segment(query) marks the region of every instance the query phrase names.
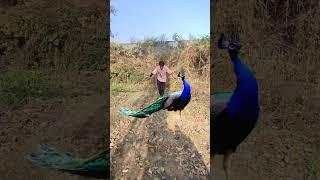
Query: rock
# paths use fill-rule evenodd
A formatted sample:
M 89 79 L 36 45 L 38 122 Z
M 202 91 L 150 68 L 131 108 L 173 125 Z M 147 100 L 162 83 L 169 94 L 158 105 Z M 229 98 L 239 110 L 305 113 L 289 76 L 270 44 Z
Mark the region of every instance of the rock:
M 13 142 L 17 143 L 18 141 L 18 137 L 16 136 L 13 137 Z
M 285 163 L 289 163 L 289 157 L 290 156 L 286 155 L 285 156 L 283 159 Z
M 163 141 L 163 137 L 162 137 L 157 141 L 160 143 Z
M 3 130 L 0 134 L 0 136 L 5 136 L 6 134 Z
M 184 149 L 182 148 L 184 147 L 179 148 L 178 146 L 177 149 L 179 152 Z

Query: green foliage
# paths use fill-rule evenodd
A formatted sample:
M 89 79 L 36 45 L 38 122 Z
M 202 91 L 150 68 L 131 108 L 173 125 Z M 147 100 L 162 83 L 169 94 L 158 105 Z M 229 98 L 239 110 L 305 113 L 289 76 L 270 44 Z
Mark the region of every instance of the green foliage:
M 179 33 L 174 33 L 172 37 L 173 42 L 174 41 L 177 41 L 181 39 L 179 35 L 177 34 Z
M 11 69 L 3 74 L 0 78 L 0 104 L 5 105 L 18 105 L 27 101 L 27 99 L 32 97 L 37 98 L 37 97 L 44 98 L 50 98 L 54 97 L 63 96 L 65 92 L 64 86 L 59 76 L 49 75 L 52 73 L 45 71 L 47 70 L 39 69 L 24 70 L 22 69 Z
M 129 91 L 129 87 L 128 89 L 127 84 L 123 83 L 112 82 L 111 87 L 111 94 L 114 94 L 122 92 L 127 92 Z
M 117 9 L 113 6 L 115 5 L 110 5 L 110 12 L 112 15 L 116 15 Z
M 145 40 L 141 42 L 141 46 L 144 47 L 149 47 L 156 46 L 158 43 L 158 38 L 156 37 L 148 37 L 144 39 Z
M 122 64 L 118 65 L 114 64 L 111 68 L 111 76 L 112 82 L 131 83 L 139 83 L 143 82 L 146 78 L 146 76 L 143 71 L 143 69 L 136 67 L 128 65 L 124 65 Z
M 201 49 L 208 49 L 209 51 L 210 47 L 210 37 L 209 35 L 205 35 L 201 37 L 202 38 L 197 39 L 193 37 L 193 39 L 191 41 L 191 46 L 199 47 Z
M 312 176 L 316 176 L 318 173 L 319 168 L 316 160 L 310 157 L 309 159 L 306 159 L 306 167 L 308 175 L 312 177 Z

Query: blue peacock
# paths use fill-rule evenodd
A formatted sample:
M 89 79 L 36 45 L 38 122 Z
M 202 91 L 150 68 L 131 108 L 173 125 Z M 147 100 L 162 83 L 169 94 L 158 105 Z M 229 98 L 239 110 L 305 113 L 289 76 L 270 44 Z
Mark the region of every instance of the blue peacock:
M 175 111 L 179 111 L 180 113 L 180 118 L 181 116 L 181 111 L 187 106 L 191 99 L 191 87 L 189 83 L 185 80 L 185 74 L 180 72 L 179 72 L 177 76 L 181 78 L 183 85 L 183 90 L 166 95 L 165 95 L 161 97 L 155 102 L 147 107 L 137 112 L 129 109 L 128 108 L 124 108 L 120 109 L 120 113 L 127 116 L 130 116 L 138 118 L 145 118 L 151 115 L 151 114 L 161 110 Z
M 61 171 L 72 174 L 87 177 L 91 177 L 99 179 L 105 179 L 110 177 L 110 172 L 109 168 L 110 162 L 110 152 L 109 148 L 104 151 L 86 159 L 81 159 L 71 155 L 69 153 L 65 153 L 58 150 L 54 147 L 46 145 L 39 145 L 38 151 L 36 153 L 26 156 L 31 161 L 34 166 L 44 168 Z
M 231 154 L 235 152 L 239 144 L 248 136 L 255 126 L 260 112 L 258 93 L 258 84 L 254 75 L 246 65 L 242 63 L 238 55 L 238 52 L 240 48 L 240 43 L 236 41 L 230 41 L 226 40 L 224 35 L 222 33 L 218 42 L 218 47 L 221 49 L 228 49 L 231 60 L 234 66 L 234 70 L 237 80 L 237 85 L 235 90 L 231 92 L 218 93 L 211 95 L 210 120 L 212 124 L 210 131 L 211 160 L 213 161 L 214 155 L 224 155 L 223 166 L 227 180 L 228 178 L 228 168 Z

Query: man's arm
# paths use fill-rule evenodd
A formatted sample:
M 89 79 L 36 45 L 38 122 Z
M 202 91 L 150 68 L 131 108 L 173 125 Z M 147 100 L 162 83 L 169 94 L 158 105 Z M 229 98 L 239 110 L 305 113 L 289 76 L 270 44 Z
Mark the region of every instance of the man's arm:
M 157 66 L 151 73 L 149 77 L 151 78 L 153 75 L 157 73 Z
M 173 72 L 174 71 L 170 70 L 167 66 L 167 73 L 171 75 Z

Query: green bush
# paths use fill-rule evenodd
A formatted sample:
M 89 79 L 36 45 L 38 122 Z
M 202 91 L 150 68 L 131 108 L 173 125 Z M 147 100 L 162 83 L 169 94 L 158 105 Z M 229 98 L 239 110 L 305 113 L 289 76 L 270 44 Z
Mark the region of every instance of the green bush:
M 50 75 L 47 71 L 40 69 L 22 70 L 24 69 L 12 69 L 4 73 L 0 78 L 0 103 L 3 105 L 18 105 L 26 102 L 28 98 L 35 97 L 46 98 L 50 98 L 64 95 L 64 87 L 62 82 L 60 78 Z
M 128 92 L 129 90 L 129 89 L 126 84 L 122 83 L 113 82 L 111 85 L 111 94 L 113 94 L 121 92 Z
M 112 83 L 113 81 L 125 83 L 139 83 L 144 81 L 146 77 L 142 69 L 139 69 L 132 66 L 117 65 L 113 64 L 111 68 L 111 79 Z

